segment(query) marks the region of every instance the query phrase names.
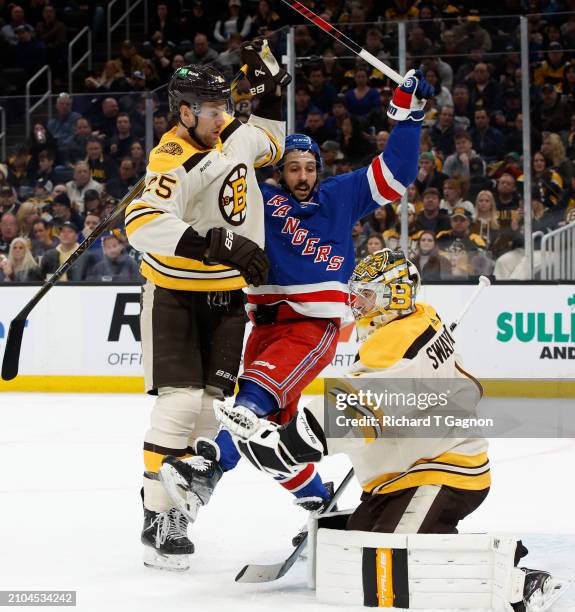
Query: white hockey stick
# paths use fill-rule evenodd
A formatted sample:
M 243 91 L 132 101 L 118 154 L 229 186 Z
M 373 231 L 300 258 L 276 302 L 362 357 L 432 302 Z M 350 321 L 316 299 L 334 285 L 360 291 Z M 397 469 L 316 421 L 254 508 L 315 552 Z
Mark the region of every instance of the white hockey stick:
M 454 321 L 450 324 L 450 331 L 453 332 L 460 323 L 471 306 L 475 301 L 484 288 L 490 285 L 491 281 L 485 276 L 480 276 L 478 284 L 474 291 L 467 301 L 464 305 L 461 311 Z

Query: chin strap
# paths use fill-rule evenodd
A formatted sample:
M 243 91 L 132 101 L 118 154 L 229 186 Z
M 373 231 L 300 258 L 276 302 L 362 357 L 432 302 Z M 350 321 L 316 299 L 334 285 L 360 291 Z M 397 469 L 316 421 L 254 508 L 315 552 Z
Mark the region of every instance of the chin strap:
M 194 114 L 195 121 L 195 125 L 191 127 L 186 126 L 181 119 L 181 115 L 178 116 L 178 121 L 187 131 L 190 137 L 204 149 L 208 149 L 212 148 L 207 145 L 196 135 L 195 131 L 197 127 L 198 123 L 198 117 Z

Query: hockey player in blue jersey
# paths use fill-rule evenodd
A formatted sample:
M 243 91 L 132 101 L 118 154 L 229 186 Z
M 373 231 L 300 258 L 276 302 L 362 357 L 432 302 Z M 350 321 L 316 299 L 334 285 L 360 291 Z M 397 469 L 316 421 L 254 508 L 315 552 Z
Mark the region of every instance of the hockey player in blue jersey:
M 391 133 L 384 153 L 375 157 L 369 166 L 319 182 L 321 160 L 319 146 L 305 134 L 287 136 L 284 156 L 280 164 L 281 175 L 280 186 L 261 185 L 265 211 L 266 251 L 271 264 L 267 284 L 247 289 L 247 310 L 253 325 L 244 354 L 244 368 L 234 406 L 240 414 L 245 411 L 286 424 L 297 411 L 298 402 L 304 388 L 319 375 L 335 354 L 340 326 L 348 304 L 347 284 L 355 265 L 351 230 L 356 221 L 372 212 L 379 206 L 398 200 L 416 177 L 421 126 L 426 98 L 433 96 L 434 90 L 423 78 L 421 72 L 411 70 L 395 91 L 387 113 L 397 123 Z M 240 457 L 228 431 L 221 430 L 206 457 L 193 457 L 182 461 L 166 456 L 160 475 L 173 501 L 193 520 L 198 504 L 205 504 L 222 472 L 234 468 Z M 289 477 L 278 475 L 277 481 L 296 496 L 296 503 L 309 510 L 318 509 L 331 495 L 311 462 Z

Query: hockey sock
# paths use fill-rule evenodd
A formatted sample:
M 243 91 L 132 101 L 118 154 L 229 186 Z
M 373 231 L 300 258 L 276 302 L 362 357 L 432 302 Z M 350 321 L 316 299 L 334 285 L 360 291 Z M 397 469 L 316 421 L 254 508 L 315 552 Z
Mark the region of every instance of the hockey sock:
M 239 392 L 236 397 L 234 405 L 239 405 L 244 406 L 260 417 L 265 417 L 278 411 L 279 407 L 276 400 L 272 394 L 256 383 L 251 381 L 243 381 Z
M 323 483 L 319 474 L 316 469 L 314 464 L 306 464 L 296 475 L 288 477 L 275 477 L 280 485 L 292 493 L 297 499 L 315 497 L 326 500 L 330 498 L 330 493 Z
M 215 441 L 220 450 L 220 455 L 219 464 L 224 472 L 235 468 L 241 457 L 233 441 L 230 432 L 222 428 L 219 432 L 215 439 Z

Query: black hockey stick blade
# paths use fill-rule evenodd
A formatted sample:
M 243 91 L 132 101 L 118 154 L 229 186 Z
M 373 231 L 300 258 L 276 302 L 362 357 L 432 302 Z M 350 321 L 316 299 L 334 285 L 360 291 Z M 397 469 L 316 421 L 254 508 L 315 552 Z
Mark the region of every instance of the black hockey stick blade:
M 234 581 L 244 583 L 261 583 L 274 581 L 284 576 L 295 563 L 302 553 L 307 543 L 308 534 L 306 532 L 299 543 L 285 560 L 274 564 L 247 564 L 237 575 Z M 354 475 L 353 467 L 346 475 L 335 492 L 327 507 L 319 514 L 330 512 L 335 506 L 339 498 Z
M 10 323 L 3 360 L 1 374 L 3 379 L 7 381 L 11 380 L 17 376 L 18 372 L 19 357 L 24 330 L 26 323 L 26 319 L 20 319 L 16 318 Z

